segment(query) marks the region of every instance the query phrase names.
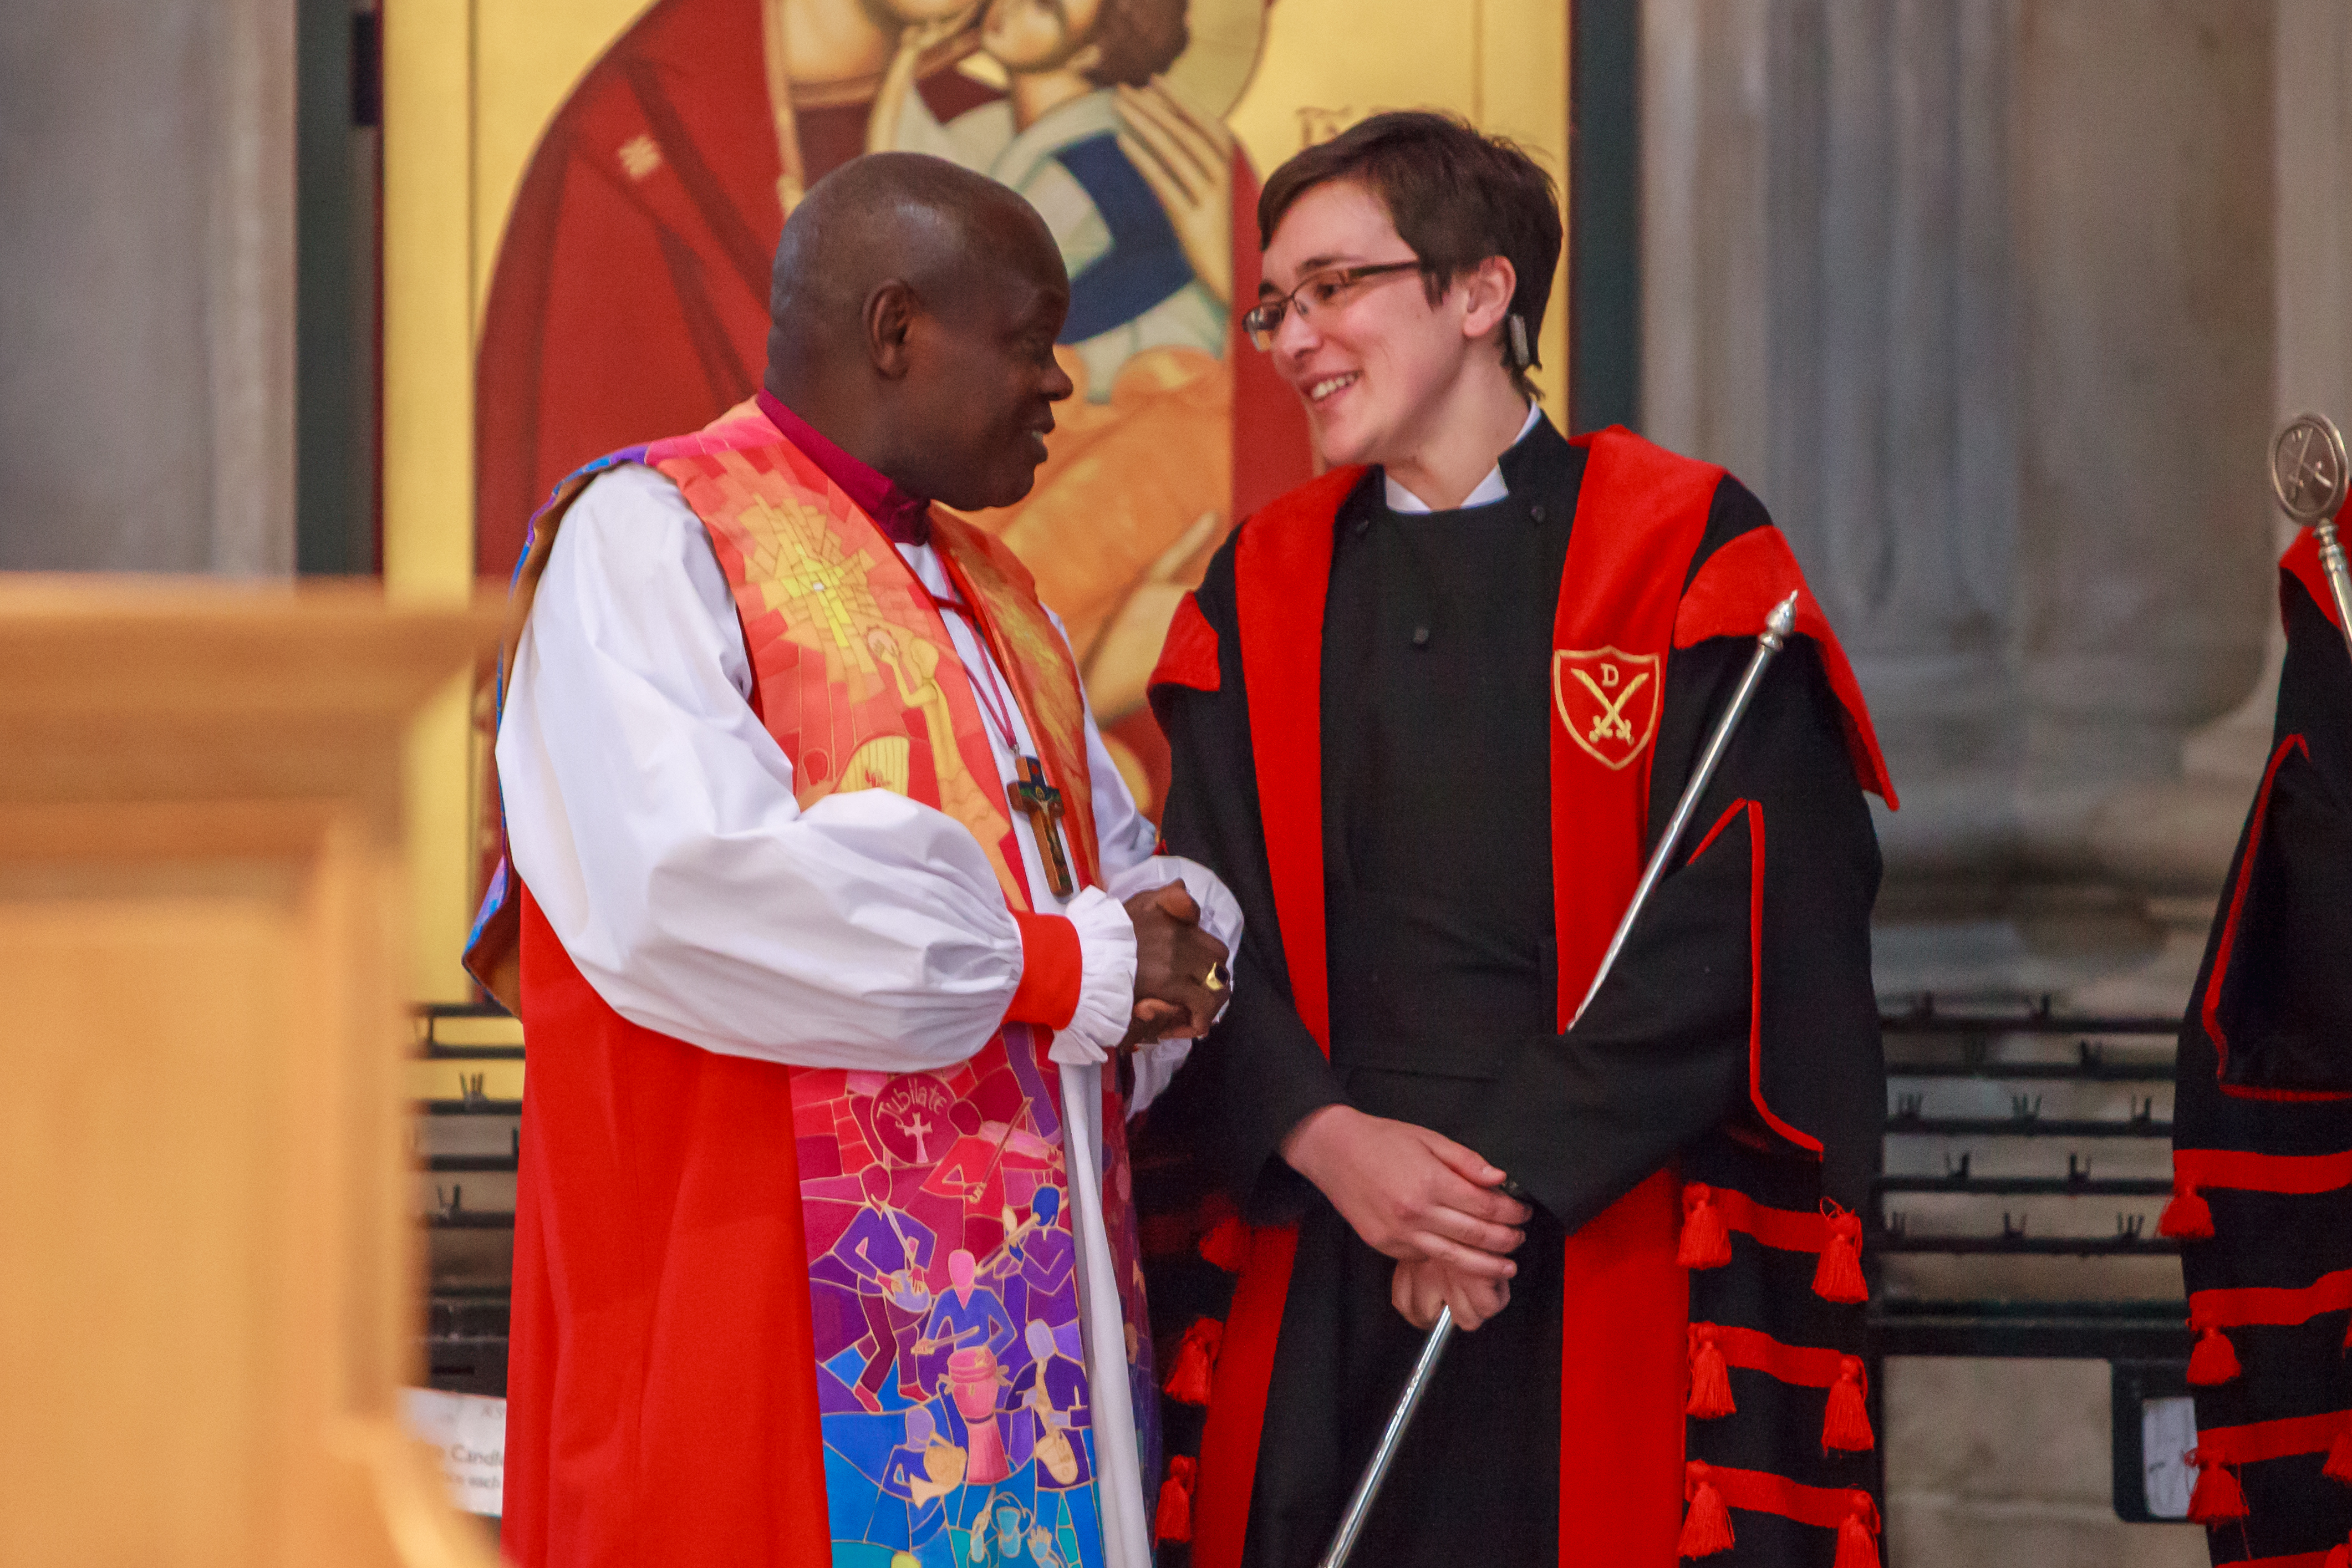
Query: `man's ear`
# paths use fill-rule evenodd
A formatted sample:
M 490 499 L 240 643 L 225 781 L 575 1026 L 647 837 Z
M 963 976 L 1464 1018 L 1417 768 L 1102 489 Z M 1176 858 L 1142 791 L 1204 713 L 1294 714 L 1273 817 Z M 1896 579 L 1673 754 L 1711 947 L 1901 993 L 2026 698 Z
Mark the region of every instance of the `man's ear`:
M 877 372 L 887 381 L 902 379 L 912 366 L 908 341 L 920 307 L 912 287 L 902 280 L 893 279 L 877 286 L 867 298 L 862 318 L 866 351 Z
M 1516 268 L 1507 258 L 1495 255 L 1481 261 L 1477 267 L 1460 278 L 1455 286 L 1463 290 L 1464 308 L 1463 331 L 1465 337 L 1475 341 L 1500 331 L 1517 291 Z

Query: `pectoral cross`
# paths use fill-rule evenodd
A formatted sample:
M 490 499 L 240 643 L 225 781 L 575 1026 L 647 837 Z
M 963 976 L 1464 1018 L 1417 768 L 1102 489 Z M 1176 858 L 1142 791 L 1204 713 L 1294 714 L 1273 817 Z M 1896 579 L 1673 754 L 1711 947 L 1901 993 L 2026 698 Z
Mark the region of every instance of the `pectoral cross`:
M 1008 796 L 1013 809 L 1028 816 L 1045 866 L 1049 888 L 1056 898 L 1069 898 L 1075 891 L 1075 884 L 1062 838 L 1060 823 L 1064 814 L 1063 794 L 1046 780 L 1038 759 L 1031 755 L 1019 758 L 1019 777 L 1007 784 Z

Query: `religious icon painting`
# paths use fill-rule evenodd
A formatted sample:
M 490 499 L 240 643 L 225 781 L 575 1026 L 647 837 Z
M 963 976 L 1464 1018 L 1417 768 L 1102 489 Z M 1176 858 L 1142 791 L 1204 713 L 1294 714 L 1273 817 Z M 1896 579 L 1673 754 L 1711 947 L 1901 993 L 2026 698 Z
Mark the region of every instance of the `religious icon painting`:
M 1657 654 L 1633 655 L 1609 646 L 1591 650 L 1557 650 L 1553 658 L 1552 682 L 1555 709 L 1567 731 L 1582 751 L 1612 770 L 1622 769 L 1642 754 L 1653 740 L 1662 706 L 1663 657 Z

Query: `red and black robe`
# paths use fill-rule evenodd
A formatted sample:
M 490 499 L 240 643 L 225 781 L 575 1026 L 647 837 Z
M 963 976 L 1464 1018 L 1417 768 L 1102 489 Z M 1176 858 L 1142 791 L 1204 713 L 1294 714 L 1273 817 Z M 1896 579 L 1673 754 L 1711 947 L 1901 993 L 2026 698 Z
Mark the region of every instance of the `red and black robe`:
M 1453 1348 L 1367 1529 L 1368 1563 L 1590 1562 L 1669 1568 L 1679 1553 L 1754 1563 L 1874 1563 L 1877 1518 L 1862 1385 L 1858 1208 L 1876 1165 L 1885 1095 L 1867 929 L 1881 866 L 1863 788 L 1891 794 L 1851 670 L 1810 597 L 1642 924 L 1582 1023 L 1562 1033 L 1771 605 L 1803 584 L 1792 557 L 1752 495 L 1723 473 L 1614 430 L 1569 443 L 1543 422 L 1501 460 L 1509 498 L 1475 510 L 1411 516 L 1387 509 L 1377 472 L 1332 472 L 1245 522 L 1177 619 L 1153 690 L 1175 757 L 1167 843 L 1218 869 L 1248 914 L 1233 1006 L 1153 1115 L 1152 1142 L 1192 1151 L 1235 1214 L 1202 1247 L 1238 1273 L 1228 1310 L 1169 1269 L 1154 1284 L 1179 1402 L 1209 1396 L 1197 1466 L 1177 1459 L 1162 1498 L 1163 1536 L 1188 1537 L 1201 1568 L 1315 1563 L 1422 1339 L 1389 1305 L 1390 1261 L 1371 1252 L 1276 1151 L 1300 1117 L 1332 1101 L 1435 1128 L 1506 1168 L 1538 1206 L 1508 1310 Z
M 2179 1040 L 2174 1121 L 2176 1192 L 2159 1228 L 2180 1239 L 2191 1326 L 2198 1336 L 2188 1374 L 2196 1396 L 2200 1475 L 2190 1516 L 2208 1525 L 2213 1562 L 2339 1568 L 2352 1557 L 2352 1363 L 2345 1356 L 2352 1288 L 2352 989 L 2345 971 L 2352 945 L 2352 668 L 2312 537 L 2305 535 L 2282 560 L 2281 597 L 2288 640 L 2270 760 L 2242 836 Z

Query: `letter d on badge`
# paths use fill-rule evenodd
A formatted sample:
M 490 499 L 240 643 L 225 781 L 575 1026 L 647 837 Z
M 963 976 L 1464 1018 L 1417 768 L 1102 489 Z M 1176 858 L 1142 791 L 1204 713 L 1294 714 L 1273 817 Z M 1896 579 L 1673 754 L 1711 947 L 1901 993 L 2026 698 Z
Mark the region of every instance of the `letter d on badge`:
M 1556 650 L 1552 668 L 1552 686 L 1556 710 L 1569 734 L 1585 752 L 1612 770 L 1622 769 L 1639 756 L 1653 740 L 1661 708 L 1661 655 L 1630 655 L 1610 646 L 1593 650 Z

